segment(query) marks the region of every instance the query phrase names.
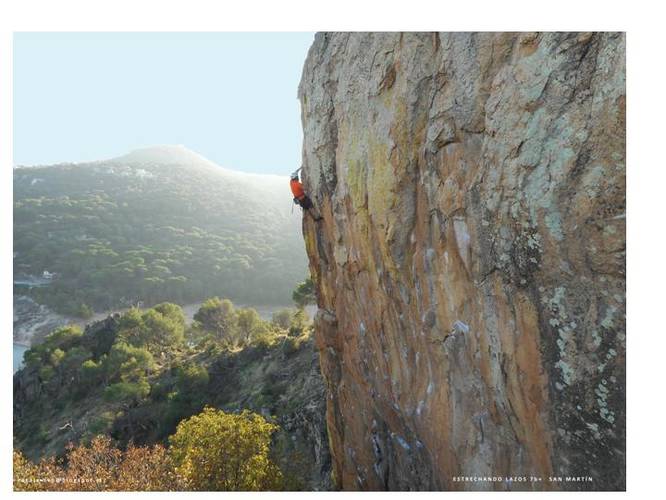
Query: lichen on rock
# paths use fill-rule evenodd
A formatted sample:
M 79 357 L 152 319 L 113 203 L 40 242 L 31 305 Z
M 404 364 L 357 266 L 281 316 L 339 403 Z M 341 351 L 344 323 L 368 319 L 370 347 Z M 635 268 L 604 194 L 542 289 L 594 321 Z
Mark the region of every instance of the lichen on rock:
M 341 489 L 625 489 L 625 443 L 625 36 L 617 33 L 319 33 L 308 54 L 299 90 L 304 131 L 303 172 L 305 187 L 324 218 L 320 222 L 304 217 L 304 234 L 320 310 L 315 332 L 328 394 L 327 418 L 336 482 Z M 591 476 L 593 482 L 454 483 L 454 476 L 504 476 Z

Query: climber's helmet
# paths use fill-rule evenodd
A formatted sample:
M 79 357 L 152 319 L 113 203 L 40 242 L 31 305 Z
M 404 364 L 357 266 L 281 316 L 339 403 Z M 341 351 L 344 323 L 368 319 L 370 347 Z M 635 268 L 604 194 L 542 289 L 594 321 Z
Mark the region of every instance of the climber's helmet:
M 294 180 L 298 180 L 299 176 L 298 177 L 298 172 L 296 171 L 291 174 L 291 179 Z

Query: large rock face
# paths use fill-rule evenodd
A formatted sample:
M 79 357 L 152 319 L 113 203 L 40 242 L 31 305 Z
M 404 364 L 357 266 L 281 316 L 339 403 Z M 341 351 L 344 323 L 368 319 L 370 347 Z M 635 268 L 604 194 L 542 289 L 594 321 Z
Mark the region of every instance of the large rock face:
M 317 337 L 328 394 L 328 427 L 337 485 L 344 489 L 624 489 L 625 479 L 625 42 L 624 34 L 491 34 L 379 34 L 318 34 L 306 61 L 299 92 L 302 105 L 305 186 L 324 220 L 304 219 L 304 234 L 320 310 L 316 319 Z M 525 476 L 529 481 L 467 482 L 455 480 L 460 476 Z M 549 476 L 583 476 L 583 481 L 548 482 Z

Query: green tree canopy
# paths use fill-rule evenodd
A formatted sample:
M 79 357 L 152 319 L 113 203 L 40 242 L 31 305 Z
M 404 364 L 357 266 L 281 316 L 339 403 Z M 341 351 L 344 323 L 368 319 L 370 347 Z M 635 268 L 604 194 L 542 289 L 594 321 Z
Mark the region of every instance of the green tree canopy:
M 134 346 L 146 346 L 154 352 L 160 351 L 183 343 L 186 323 L 182 308 L 175 304 L 163 303 L 143 312 L 136 308 L 132 308 L 121 317 L 119 338 Z
M 254 336 L 259 333 L 259 330 L 262 325 L 262 321 L 256 310 L 251 308 L 244 309 L 239 309 L 237 316 L 237 324 L 240 338 L 248 344 Z
M 155 368 L 155 363 L 152 355 L 147 349 L 133 346 L 121 341 L 113 345 L 109 354 L 106 365 L 111 378 L 117 375 L 122 379 L 128 381 L 135 379 L 148 373 Z
M 107 400 L 119 402 L 136 402 L 146 397 L 150 391 L 150 385 L 147 378 L 150 372 L 155 369 L 155 365 L 152 354 L 146 349 L 132 346 L 123 342 L 118 342 L 113 345 L 105 364 L 108 379 L 115 382 L 105 388 L 104 395 Z
M 237 322 L 235 309 L 232 302 L 227 299 L 222 300 L 218 297 L 214 297 L 205 301 L 194 316 L 194 319 L 204 331 L 211 333 L 221 339 L 225 338 L 232 339 L 235 335 L 234 328 Z
M 293 291 L 292 298 L 298 307 L 302 308 L 309 304 L 316 304 L 316 299 L 314 289 L 314 285 L 311 278 L 307 278 L 306 280 L 298 284 L 295 290 Z
M 308 325 L 308 317 L 304 309 L 298 308 L 292 316 L 289 328 L 289 335 L 294 337 L 301 336 L 305 332 Z

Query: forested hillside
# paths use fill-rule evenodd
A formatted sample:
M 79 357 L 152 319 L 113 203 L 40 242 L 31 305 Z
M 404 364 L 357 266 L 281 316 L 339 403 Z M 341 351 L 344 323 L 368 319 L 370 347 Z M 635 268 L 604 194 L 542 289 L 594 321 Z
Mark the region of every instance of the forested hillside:
M 302 309 L 282 310 L 269 322 L 261 320 L 254 309 L 237 308 L 229 301 L 215 298 L 205 301 L 188 327 L 181 307 L 166 302 L 149 309 L 134 309 L 88 326 L 83 333 L 78 327 L 62 327 L 52 332 L 43 343 L 34 346 L 25 354 L 25 367 L 14 375 L 14 418 L 15 480 L 15 487 L 21 489 L 241 489 L 330 489 L 330 461 L 326 434 L 324 388 L 311 335 L 311 326 Z M 251 479 L 266 468 L 242 463 L 244 473 L 231 478 L 226 476 L 224 463 L 209 470 L 202 466 L 193 471 L 184 466 L 183 448 L 192 448 L 183 439 L 204 451 L 207 462 L 237 443 L 232 441 L 245 424 L 263 430 L 271 446 L 259 454 L 253 450 L 248 460 L 265 459 L 275 466 L 277 483 L 253 483 Z M 38 478 L 58 476 L 87 479 L 102 472 L 86 467 L 79 473 L 77 464 L 86 457 L 98 464 L 145 452 L 162 465 L 147 466 L 145 479 L 132 470 L 136 467 L 125 464 L 130 470 L 113 480 L 106 478 L 104 485 L 39 484 Z M 181 424 L 196 415 L 218 421 L 220 429 L 210 433 L 210 423 L 203 426 L 200 437 L 192 427 L 176 436 Z M 160 466 L 178 467 L 177 480 L 187 484 L 164 483 L 160 477 Z M 214 415 L 201 415 L 206 406 L 217 410 Z M 161 449 L 152 446 L 169 446 L 167 458 Z M 107 473 L 121 473 L 121 464 Z M 246 411 L 257 414 L 245 422 Z M 132 445 L 149 448 L 133 449 Z
M 14 168 L 14 277 L 47 277 L 45 286 L 19 290 L 62 313 L 86 316 L 93 311 L 137 304 L 152 305 L 166 300 L 182 303 L 195 302 L 213 295 L 228 296 L 240 303 L 265 304 L 288 304 L 294 287 L 306 274 L 306 259 L 301 240 L 300 216 L 293 212 L 285 177 L 246 174 L 227 170 L 180 146 L 166 146 L 140 150 L 112 160 L 83 164 L 64 164 L 42 167 Z

